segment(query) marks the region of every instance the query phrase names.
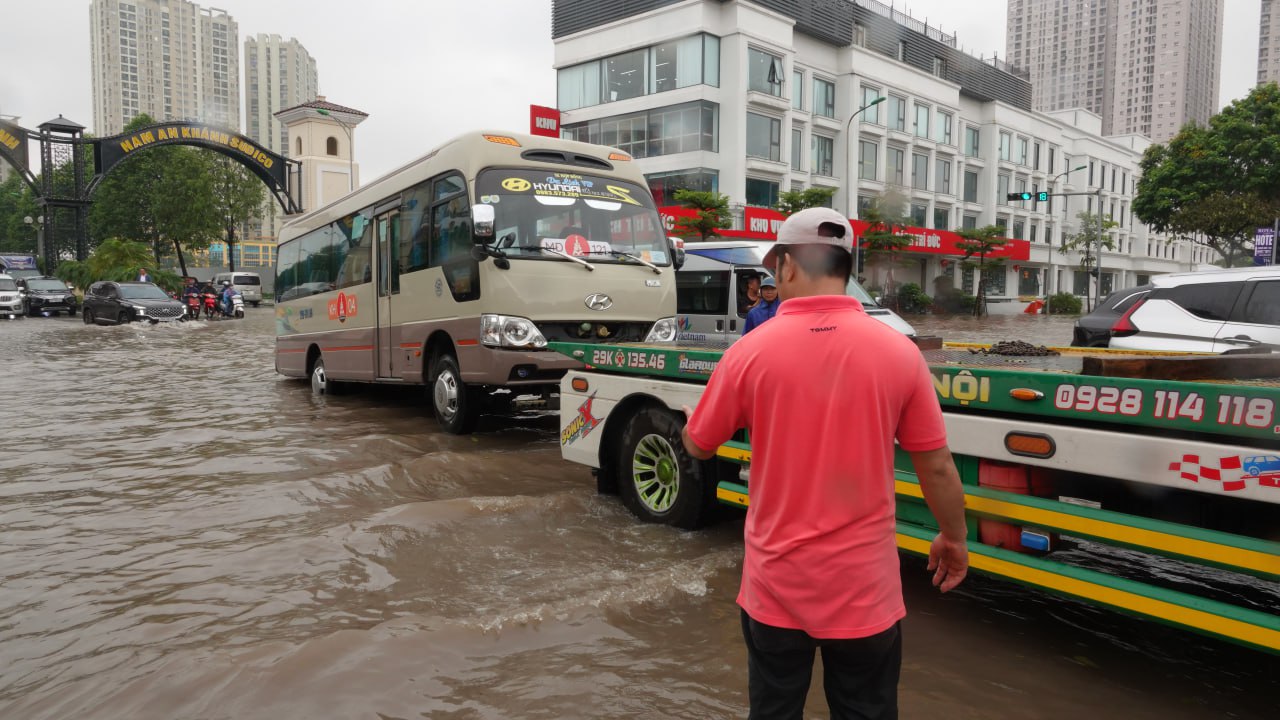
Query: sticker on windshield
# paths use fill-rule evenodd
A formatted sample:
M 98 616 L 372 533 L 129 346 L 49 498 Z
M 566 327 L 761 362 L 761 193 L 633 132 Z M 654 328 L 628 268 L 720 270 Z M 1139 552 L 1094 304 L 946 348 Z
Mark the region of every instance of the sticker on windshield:
M 610 254 L 612 250 L 610 243 L 598 241 L 589 241 L 583 236 L 579 234 L 570 234 L 566 239 L 551 238 L 541 238 L 541 247 L 575 256 L 583 256 L 596 253 L 603 254 Z
M 631 188 L 607 184 L 580 174 L 557 172 L 552 172 L 547 174 L 527 177 L 512 176 L 501 180 L 500 185 L 505 191 L 512 193 L 524 193 L 529 192 L 538 197 L 559 197 L 557 198 L 604 200 L 635 205 L 642 204 L 633 197 Z

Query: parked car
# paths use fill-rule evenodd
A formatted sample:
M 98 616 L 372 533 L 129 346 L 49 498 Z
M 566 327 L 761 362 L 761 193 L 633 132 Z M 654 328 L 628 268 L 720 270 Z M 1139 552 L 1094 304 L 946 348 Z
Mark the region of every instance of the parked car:
M 1111 337 L 1111 329 L 1119 318 L 1135 304 L 1150 293 L 1154 286 L 1149 283 L 1131 288 L 1119 290 L 1105 297 L 1092 312 L 1079 318 L 1075 324 L 1071 345 L 1079 347 L 1107 347 Z
M 55 314 L 59 312 L 66 312 L 69 317 L 77 314 L 77 299 L 71 288 L 64 282 L 56 277 L 44 276 L 17 278 L 17 286 L 26 292 L 27 311 L 29 315 Z
M 1160 275 L 1152 279 L 1152 291 L 1132 306 L 1112 325 L 1110 347 L 1135 350 L 1180 351 L 1219 353 L 1252 349 L 1280 351 L 1280 266 L 1269 266 Z
M 25 292 L 20 289 L 13 277 L 6 274 L 0 274 L 0 317 L 14 318 L 21 317 L 25 314 Z
M 179 321 L 185 317 L 186 309 L 183 303 L 173 298 L 155 284 L 146 282 L 127 282 L 101 281 L 91 285 L 85 295 L 82 316 L 85 324 L 122 324 L 145 321 L 153 323 Z
M 746 313 L 740 311 L 739 302 L 749 278 L 771 275 L 760 263 L 772 242 L 744 241 L 687 242 L 684 246 L 685 260 L 677 272 L 677 306 L 678 342 L 724 346 L 740 337 Z M 878 304 L 852 277 L 846 287 L 846 294 L 860 300 L 868 315 L 909 336 L 915 335 L 914 329 L 899 316 Z

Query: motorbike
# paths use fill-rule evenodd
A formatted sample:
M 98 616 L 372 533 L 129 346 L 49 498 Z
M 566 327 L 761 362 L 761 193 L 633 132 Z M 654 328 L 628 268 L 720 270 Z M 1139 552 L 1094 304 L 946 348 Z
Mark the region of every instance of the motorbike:
M 228 315 L 241 320 L 244 316 L 244 303 L 242 295 L 237 292 L 230 297 L 230 306 Z
M 218 311 L 217 295 L 212 292 L 206 292 L 202 294 L 204 314 L 206 319 L 212 319 Z
M 203 303 L 200 294 L 193 293 L 185 296 L 184 300 L 187 307 L 187 319 L 192 320 L 197 320 L 199 319 Z

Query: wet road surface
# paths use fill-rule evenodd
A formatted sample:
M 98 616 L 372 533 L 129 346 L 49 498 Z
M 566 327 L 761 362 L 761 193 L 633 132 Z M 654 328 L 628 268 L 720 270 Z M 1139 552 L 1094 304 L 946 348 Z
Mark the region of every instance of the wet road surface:
M 243 320 L 151 327 L 91 327 L 72 319 L 28 319 L 0 324 L 0 387 L 5 419 L 0 457 L 0 718 L 732 718 L 745 716 L 745 661 L 734 600 L 740 568 L 742 524 L 736 515 L 706 532 L 689 533 L 639 524 L 613 498 L 598 497 L 586 470 L 560 461 L 555 417 L 486 418 L 478 435 L 462 438 L 439 433 L 416 393 L 378 389 L 330 398 L 313 398 L 306 384 L 277 377 L 272 370 L 272 309 L 262 307 Z M 903 718 L 1273 718 L 1280 687 L 1277 658 L 977 577 L 944 598 L 931 589 L 920 561 L 903 559 L 908 609 L 901 695 Z M 817 680 L 806 717 L 828 718 Z

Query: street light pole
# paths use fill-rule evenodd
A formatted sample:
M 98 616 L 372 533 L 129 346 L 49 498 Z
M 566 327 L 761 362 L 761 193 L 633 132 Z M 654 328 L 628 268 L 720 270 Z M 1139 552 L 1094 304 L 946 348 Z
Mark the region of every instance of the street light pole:
M 846 141 L 849 149 L 846 176 L 846 189 L 847 213 L 852 217 L 854 206 L 853 201 L 855 181 L 853 170 L 853 161 L 854 139 L 851 133 L 852 120 L 864 111 L 883 102 L 888 98 L 880 96 L 873 100 L 852 113 L 846 125 Z M 855 254 L 853 266 L 853 273 L 856 279 L 860 271 L 861 257 L 861 241 L 855 239 L 854 246 Z
M 1101 297 L 1100 291 L 1101 287 L 1101 257 L 1103 246 L 1103 242 L 1104 224 L 1102 210 L 1102 193 L 1103 189 L 1101 181 L 1097 190 L 1098 236 L 1096 249 L 1097 253 L 1095 265 L 1095 269 L 1097 272 L 1093 305 L 1096 309 L 1100 301 Z
M 329 110 L 322 108 L 315 108 L 316 112 L 333 120 L 343 129 L 348 139 L 349 169 L 349 193 L 354 190 L 354 149 L 352 136 L 350 128 L 339 118 L 333 115 Z
M 44 259 L 44 216 L 39 216 L 35 218 L 31 216 L 24 216 L 24 223 L 28 225 L 33 225 L 36 232 L 37 250 L 37 258 Z

